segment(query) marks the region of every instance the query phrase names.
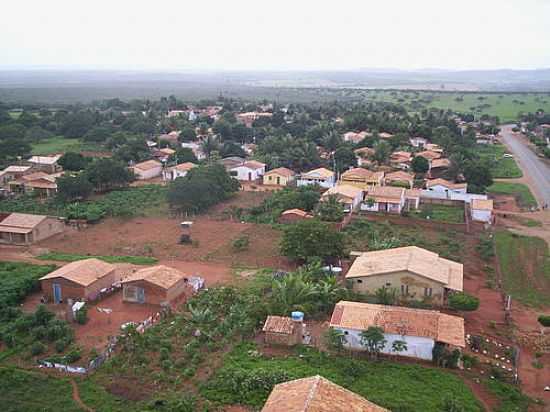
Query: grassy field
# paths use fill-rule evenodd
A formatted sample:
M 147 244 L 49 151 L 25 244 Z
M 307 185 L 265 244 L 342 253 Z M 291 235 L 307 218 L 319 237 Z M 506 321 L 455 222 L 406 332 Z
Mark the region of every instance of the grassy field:
M 43 140 L 32 144 L 32 155 L 47 155 L 57 153 L 62 153 L 70 151 L 74 152 L 89 151 L 101 151 L 102 149 L 96 145 L 85 143 L 80 139 L 68 139 L 61 136 L 57 136 L 52 138 Z
M 53 252 L 38 256 L 37 258 L 43 260 L 50 260 L 59 261 L 72 262 L 80 260 L 92 258 L 96 258 L 104 261 L 110 263 L 128 263 L 138 265 L 148 265 L 157 263 L 159 261 L 156 258 L 147 256 L 105 256 L 83 255 L 60 253 Z
M 430 204 L 426 204 L 421 207 L 420 211 L 417 216 L 434 221 L 446 222 L 447 223 L 464 223 L 464 209 L 461 207 L 442 205 Z
M 495 182 L 487 189 L 489 193 L 496 194 L 501 194 L 514 196 L 520 207 L 525 208 L 536 207 L 537 203 L 532 193 L 527 185 L 521 183 L 499 182 Z
M 386 101 L 403 104 L 410 110 L 415 111 L 421 110 L 423 106 L 445 109 L 462 112 L 469 112 L 480 116 L 486 114 L 493 116 L 498 116 L 501 122 L 507 122 L 516 120 L 519 112 L 535 112 L 540 108 L 546 112 L 550 111 L 550 97 L 546 94 L 522 93 L 475 93 L 453 92 L 428 92 L 375 90 L 377 91 L 368 91 L 367 98 L 379 101 Z
M 498 260 L 503 279 L 503 287 L 508 294 L 525 304 L 536 306 L 550 305 L 550 256 L 547 243 L 542 239 L 535 237 L 520 236 L 507 231 L 496 232 L 496 248 Z
M 56 266 L 48 265 L 34 265 L 25 263 L 13 262 L 0 262 L 0 308 L 18 305 L 24 298 L 28 294 L 39 288 L 39 284 L 38 279 L 53 270 Z
M 491 165 L 491 170 L 493 178 L 519 178 L 523 175 L 514 158 L 506 157 L 502 157 L 507 152 L 506 147 L 502 145 L 480 145 L 475 148 L 475 153 L 479 155 L 483 159 L 487 160 Z

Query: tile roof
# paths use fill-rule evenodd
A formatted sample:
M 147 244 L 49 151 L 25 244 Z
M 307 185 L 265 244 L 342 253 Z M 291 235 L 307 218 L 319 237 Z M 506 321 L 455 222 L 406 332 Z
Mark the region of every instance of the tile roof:
M 287 177 L 291 177 L 295 175 L 295 172 L 287 168 L 283 167 L 278 167 L 280 168 L 273 169 L 265 173 L 265 177 L 266 176 L 273 174 L 276 174 Z
M 416 153 L 416 156 L 420 156 L 430 161 L 441 157 L 441 153 L 433 151 L 427 150 L 425 151 L 424 151 Z
M 141 269 L 122 280 L 122 284 L 141 280 L 160 287 L 163 289 L 169 289 L 187 276 L 177 269 L 161 265 L 154 266 Z
M 491 199 L 484 200 L 482 199 L 474 199 L 473 198 L 471 207 L 475 210 L 488 210 L 492 211 L 493 209 L 493 200 Z
M 197 166 L 194 163 L 190 162 L 184 162 L 173 167 L 176 169 L 180 171 L 188 171 Z
M 342 179 L 350 179 L 371 180 L 375 180 L 377 181 L 384 176 L 384 172 L 374 172 L 367 169 L 360 167 L 356 167 L 358 168 L 353 168 L 344 172 L 341 176 Z
M 330 188 L 322 194 L 321 198 L 326 198 L 331 195 L 342 196 L 350 199 L 354 199 L 358 196 L 362 195 L 363 190 L 357 187 L 351 185 L 345 184 L 340 184 Z
M 426 187 L 429 188 L 438 185 L 443 186 L 450 189 L 463 189 L 467 188 L 467 183 L 456 183 L 440 178 L 436 179 L 430 179 L 426 181 Z
M 376 186 L 368 189 L 365 198 L 374 198 L 375 201 L 382 202 L 391 202 L 393 203 L 400 202 L 403 197 L 405 192 L 404 188 L 389 186 Z
M 149 160 L 135 164 L 132 168 L 138 169 L 144 171 L 153 169 L 162 166 L 161 162 L 151 159 L 153 160 Z
M 414 175 L 403 171 L 394 171 L 396 172 L 392 172 L 385 175 L 385 180 L 388 181 L 405 181 L 409 182 L 414 180 Z
M 304 217 L 312 217 L 308 213 L 300 209 L 295 208 L 293 209 L 286 210 L 282 212 L 281 216 L 292 214 L 298 215 Z
M 461 291 L 463 290 L 463 264 L 442 258 L 436 253 L 414 246 L 408 246 L 363 253 L 355 260 L 346 275 L 347 278 L 375 276 L 404 271 L 408 271 L 424 277 L 438 282 L 450 289 Z
M 299 379 L 275 385 L 264 406 L 261 412 L 389 412 L 388 410 L 377 405 L 371 402 L 357 394 L 346 389 L 318 375 L 310 377 Z
M 263 163 L 258 161 L 253 160 L 249 160 L 236 167 L 244 167 L 255 170 L 263 168 L 267 165 Z
M 365 330 L 371 326 L 380 327 L 386 333 L 404 336 L 411 336 L 431 338 L 435 341 L 449 344 L 460 347 L 465 347 L 464 330 L 464 319 L 460 317 L 444 314 L 438 311 L 418 309 L 403 307 L 344 301 L 340 301 L 336 305 L 331 318 L 330 326 L 358 330 Z
M 451 163 L 449 159 L 445 158 L 440 158 L 432 160 L 431 167 L 432 169 L 435 168 L 441 167 L 446 168 L 450 167 Z
M 289 335 L 293 333 L 295 325 L 293 320 L 289 317 L 276 316 L 272 315 L 267 317 L 262 330 L 265 332 L 270 332 L 274 333 L 287 334 Z
M 412 157 L 412 153 L 404 151 L 397 151 L 392 153 L 390 157 L 392 161 L 397 162 L 405 162 L 410 161 Z
M 363 148 L 355 149 L 354 152 L 355 154 L 361 156 L 367 156 L 372 155 L 376 152 L 375 151 L 373 148 L 367 147 L 361 147 Z
M 45 164 L 52 165 L 56 163 L 61 157 L 61 155 L 54 155 L 52 156 L 32 156 L 32 157 L 28 159 L 28 162 L 39 164 Z
M 7 167 L 3 170 L 3 171 L 7 173 L 20 173 L 28 171 L 33 166 L 25 166 L 15 165 L 11 165 Z
M 115 270 L 115 266 L 96 258 L 90 258 L 69 263 L 39 279 L 41 280 L 52 279 L 60 277 L 66 279 L 83 286 L 88 286 L 109 274 Z
M 24 229 L 30 229 L 27 231 L 30 231 L 48 217 L 44 215 L 38 215 L 18 213 L 11 213 L 5 218 L 0 222 L 0 227 L 5 226 L 16 227 Z
M 318 168 L 313 170 L 312 170 L 305 173 L 302 173 L 301 177 L 304 178 L 318 179 L 319 178 L 329 178 L 334 176 L 334 172 L 328 169 L 324 168 Z

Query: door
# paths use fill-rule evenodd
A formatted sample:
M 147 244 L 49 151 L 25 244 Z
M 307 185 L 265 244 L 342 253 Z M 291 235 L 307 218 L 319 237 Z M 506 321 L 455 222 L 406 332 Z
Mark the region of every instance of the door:
M 248 172 L 248 180 L 251 181 L 252 181 L 252 173 L 250 172 Z
M 280 185 L 280 178 L 281 177 L 277 176 L 276 181 L 277 181 L 277 185 Z
M 145 297 L 144 288 L 139 288 L 138 286 L 137 291 L 137 301 L 140 303 L 144 303 L 145 301 Z
M 53 289 L 54 303 L 58 304 L 59 303 L 62 301 L 62 297 L 61 288 L 60 284 L 54 283 L 53 284 Z

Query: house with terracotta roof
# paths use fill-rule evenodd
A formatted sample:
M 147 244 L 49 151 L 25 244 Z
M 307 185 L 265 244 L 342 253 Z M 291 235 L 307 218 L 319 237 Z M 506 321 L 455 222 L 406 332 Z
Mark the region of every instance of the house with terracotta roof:
M 462 194 L 467 194 L 467 183 L 456 183 L 440 178 L 436 179 L 431 179 L 426 181 L 426 186 L 427 190 L 444 194 L 451 192 Z
M 363 147 L 354 150 L 355 156 L 356 154 L 357 164 L 359 167 L 366 166 L 370 165 L 372 163 L 371 158 L 374 155 L 375 151 L 373 148 L 367 147 Z
M 359 132 L 358 133 L 350 131 L 350 132 L 345 133 L 342 138 L 346 142 L 350 142 L 356 144 L 360 142 L 366 138 L 366 137 L 371 135 L 371 134 L 365 131 Z
M 166 134 L 162 134 L 157 137 L 158 142 L 167 142 L 172 145 L 177 146 L 180 132 L 178 131 L 172 131 Z
M 463 291 L 463 265 L 459 263 L 441 257 L 436 253 L 414 246 L 402 247 L 361 253 L 354 261 L 346 275 L 352 289 L 357 292 L 373 294 L 379 289 L 383 287 L 395 289 L 402 300 L 426 301 L 438 305 L 444 305 L 450 293 Z
M 95 258 L 90 258 L 69 263 L 39 279 L 43 293 L 48 300 L 57 303 L 65 302 L 68 298 L 79 300 L 94 300 L 98 297 L 102 290 L 110 287 L 117 281 L 115 273 L 115 266 Z
M 491 224 L 493 221 L 493 200 L 489 199 L 473 199 L 470 204 L 471 216 L 472 220 Z
M 256 181 L 262 178 L 265 173 L 266 165 L 261 162 L 253 160 L 249 160 L 235 167 L 230 170 L 230 174 L 238 180 L 243 181 Z
M 140 269 L 122 280 L 123 292 L 123 301 L 142 304 L 165 305 L 173 305 L 177 303 L 182 303 L 184 300 L 192 295 L 194 291 L 187 275 L 174 268 L 160 265 Z
M 383 185 L 384 172 L 374 172 L 364 168 L 358 167 L 347 170 L 342 174 L 340 180 L 342 184 L 352 185 L 364 190 L 372 186 L 379 186 Z
M 420 156 L 425 158 L 430 163 L 435 159 L 437 159 L 441 157 L 443 155 L 439 152 L 428 150 L 424 150 L 426 151 L 419 152 L 414 155 L 416 156 Z
M 297 186 L 318 185 L 323 188 L 329 188 L 334 186 L 336 181 L 334 172 L 328 169 L 324 168 L 318 168 L 308 172 L 302 173 L 297 180 Z
M 280 167 L 266 172 L 263 176 L 263 185 L 269 185 L 286 186 L 294 181 L 296 173 L 289 169 L 284 167 Z
M 152 159 L 153 160 L 149 160 L 142 162 L 138 163 L 130 167 L 134 174 L 137 180 L 145 180 L 150 179 L 161 176 L 163 167 L 162 163 L 160 161 Z
M 314 217 L 312 215 L 303 210 L 295 208 L 296 209 L 291 209 L 283 211 L 277 221 L 282 224 L 286 224 L 293 223 Z
M 443 176 L 444 174 L 451 165 L 450 159 L 446 158 L 439 158 L 431 161 L 430 166 L 429 172 L 429 176 L 432 178 L 437 178 Z
M 403 187 L 407 187 L 412 189 L 414 182 L 414 175 L 403 171 L 397 171 L 385 174 L 384 181 L 386 185 Z
M 371 327 L 382 328 L 386 342 L 382 353 L 397 355 L 427 360 L 433 360 L 433 350 L 436 344 L 441 344 L 453 349 L 461 349 L 465 347 L 464 318 L 445 314 L 438 311 L 355 302 L 341 301 L 336 305 L 331 318 L 330 327 L 340 331 L 345 335 L 347 341 L 346 346 L 351 349 L 358 350 L 364 350 L 360 336 L 361 332 Z M 392 346 L 395 341 L 405 341 L 407 347 L 404 351 L 397 353 L 392 350 Z
M 392 167 L 404 170 L 409 170 L 412 159 L 412 153 L 404 151 L 396 151 L 391 154 L 390 159 L 390 163 Z
M 361 211 L 400 214 L 405 206 L 405 189 L 401 187 L 385 186 L 376 186 L 368 188 L 364 197 L 364 201 L 361 205 Z
M 230 157 L 226 157 L 219 160 L 218 163 L 222 164 L 228 173 L 231 169 L 232 169 L 244 163 L 245 159 L 241 157 L 235 156 L 228 156 Z
M 301 318 L 296 320 L 289 317 L 271 315 L 267 317 L 263 327 L 264 339 L 265 343 L 273 345 L 293 346 L 302 343 L 303 339 L 303 321 Z
M 13 193 L 31 193 L 42 198 L 46 198 L 54 196 L 57 192 L 57 186 L 56 179 L 62 175 L 62 172 L 54 174 L 48 174 L 41 171 L 25 174 L 14 180 L 8 182 L 9 191 Z
M 0 171 L 0 186 L 7 186 L 8 182 L 14 180 L 21 178 L 24 175 L 32 173 L 32 166 L 28 165 L 27 166 L 15 165 L 11 165 Z
M 197 165 L 191 162 L 185 162 L 180 164 L 163 169 L 162 174 L 164 180 L 174 180 L 179 177 L 185 177 L 189 171 L 193 168 L 197 166 Z
M 61 171 L 62 169 L 58 162 L 62 155 L 56 154 L 57 155 L 45 156 L 33 156 L 27 160 L 27 163 L 32 166 L 33 171 L 41 171 L 45 173 L 50 174 L 56 173 Z
M 293 380 L 275 385 L 264 405 L 262 412 L 388 412 L 390 411 L 377 405 L 360 396 L 353 392 L 335 384 L 319 375 Z
M 326 201 L 332 196 L 336 197 L 336 198 L 343 206 L 345 212 L 351 212 L 359 207 L 363 199 L 363 190 L 355 186 L 350 185 L 346 184 L 339 184 L 335 186 L 330 188 L 322 194 L 320 201 Z
M 64 231 L 65 225 L 63 221 L 57 217 L 52 216 L 17 213 L 0 213 L 0 243 L 18 245 L 29 245 L 47 238 Z

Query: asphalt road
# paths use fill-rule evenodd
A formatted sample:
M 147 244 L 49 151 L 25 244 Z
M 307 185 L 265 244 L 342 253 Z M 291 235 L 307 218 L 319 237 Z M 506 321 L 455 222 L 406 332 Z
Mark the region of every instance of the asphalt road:
M 520 137 L 515 135 L 512 131 L 513 125 L 506 125 L 501 127 L 501 134 L 503 141 L 514 155 L 519 163 L 523 173 L 529 177 L 536 191 L 535 196 L 539 201 L 550 206 L 550 167 L 539 158 L 527 145 Z

